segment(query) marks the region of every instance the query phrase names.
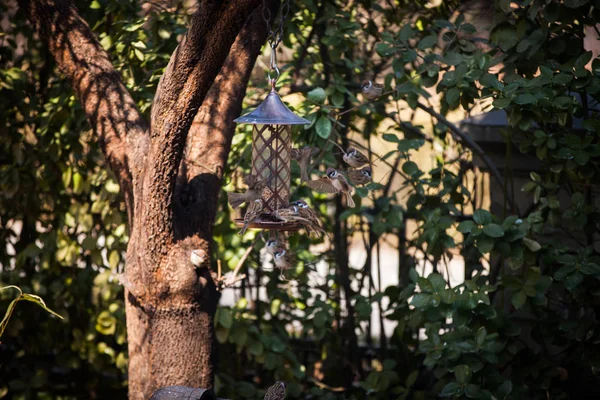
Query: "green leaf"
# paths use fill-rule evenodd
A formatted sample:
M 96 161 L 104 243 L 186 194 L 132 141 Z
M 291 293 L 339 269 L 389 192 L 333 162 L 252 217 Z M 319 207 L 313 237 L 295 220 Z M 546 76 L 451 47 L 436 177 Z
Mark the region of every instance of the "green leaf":
M 436 44 L 438 39 L 436 35 L 432 34 L 423 38 L 418 44 L 417 48 L 420 50 L 423 50 L 431 48 Z
M 536 97 L 530 94 L 526 93 L 524 94 L 519 95 L 512 101 L 515 103 L 521 105 L 533 104 L 537 102 L 537 101 Z
M 322 104 L 325 102 L 326 98 L 326 93 L 324 89 L 320 87 L 318 87 L 308 92 L 307 97 L 309 100 L 314 102 L 318 104 Z
M 428 277 L 427 279 L 431 282 L 433 288 L 435 292 L 440 292 L 444 290 L 446 286 L 446 281 L 440 274 L 436 273 L 431 273 Z
M 486 254 L 492 251 L 495 245 L 494 239 L 487 236 L 482 236 L 477 238 L 477 240 L 476 244 L 477 248 L 482 254 Z
M 540 250 L 541 249 L 541 245 L 537 242 L 531 239 L 527 238 L 522 238 L 523 242 L 528 249 L 533 252 L 536 252 Z
M 471 368 L 467 365 L 458 365 L 454 370 L 454 374 L 456 379 L 458 383 L 462 384 L 466 384 L 469 383 L 472 377 L 472 372 Z
M 446 94 L 445 98 L 447 103 L 452 107 L 457 106 L 460 98 L 460 92 L 458 88 L 456 87 L 451 87 L 446 93 Z
M 403 139 L 398 142 L 398 151 L 402 152 L 406 152 L 411 149 L 416 150 L 423 146 L 424 142 L 425 142 L 424 139 Z
M 417 370 L 413 370 L 408 376 L 405 382 L 405 386 L 408 388 L 412 387 L 416 381 L 419 375 L 419 371 Z
M 495 238 L 503 237 L 504 235 L 504 231 L 502 227 L 501 226 L 494 223 L 490 223 L 485 225 L 484 224 L 483 231 L 486 235 L 490 237 Z
M 511 99 L 507 98 L 497 98 L 493 101 L 493 105 L 497 110 L 503 109 L 509 106 L 512 101 Z
M 525 304 L 527 296 L 526 295 L 522 290 L 520 290 L 512 296 L 511 302 L 516 309 L 519 309 Z
M 398 136 L 394 134 L 384 134 L 382 137 L 385 141 L 393 143 L 399 143 L 400 141 L 400 140 Z
M 481 347 L 484 343 L 487 335 L 487 331 L 485 327 L 481 327 L 477 330 L 476 337 L 475 335 L 477 345 Z
M 488 210 L 479 209 L 474 212 L 473 217 L 474 221 L 479 225 L 484 225 L 488 224 L 492 222 L 492 217 Z
M 414 32 L 410 24 L 405 24 L 400 31 L 398 38 L 401 41 L 405 42 L 409 40 L 413 36 Z
M 329 138 L 332 128 L 332 124 L 330 120 L 326 117 L 322 116 L 317 119 L 315 126 L 317 134 L 322 138 L 325 139 Z
M 90 5 L 90 9 L 99 9 L 101 8 L 101 4 L 96 0 L 92 1 Z
M 475 223 L 475 222 L 468 220 L 462 222 L 458 225 L 457 230 L 462 233 L 469 233 L 471 232 L 473 228 L 477 226 Z
M 136 48 L 134 48 L 134 53 L 137 58 L 141 61 L 143 62 L 145 58 L 144 54 L 140 49 Z
M 264 350 L 264 346 L 261 341 L 251 340 L 248 346 L 248 349 L 249 353 L 255 356 L 259 356 L 263 354 Z
M 580 268 L 581 273 L 585 274 L 586 275 L 593 275 L 600 276 L 600 266 L 596 264 L 592 263 L 585 263 L 587 264 L 583 264 Z
M 402 168 L 403 172 L 410 176 L 412 176 L 419 172 L 419 168 L 418 168 L 417 164 L 411 161 L 406 161 L 402 166 Z
M 451 66 L 455 66 L 459 64 L 463 61 L 463 57 L 461 54 L 451 51 L 450 51 L 443 57 L 443 62 Z
M 565 287 L 570 290 L 571 290 L 577 287 L 582 281 L 584 277 L 584 276 L 581 272 L 577 271 L 576 271 L 569 275 L 568 275 L 564 282 Z
M 479 398 L 481 394 L 481 391 L 479 385 L 472 384 L 468 384 L 465 388 L 465 395 L 469 398 Z
M 460 391 L 461 385 L 455 382 L 451 382 L 446 385 L 445 385 L 440 393 L 442 397 L 451 397 L 455 395 Z
M 430 304 L 429 303 L 431 299 L 431 295 L 429 294 L 422 293 L 418 293 L 413 296 L 413 297 L 410 303 L 410 304 L 415 306 L 417 308 L 423 308 Z
M 228 329 L 232 327 L 233 319 L 230 310 L 225 308 L 220 308 L 219 311 L 218 320 L 221 326 L 222 326 Z

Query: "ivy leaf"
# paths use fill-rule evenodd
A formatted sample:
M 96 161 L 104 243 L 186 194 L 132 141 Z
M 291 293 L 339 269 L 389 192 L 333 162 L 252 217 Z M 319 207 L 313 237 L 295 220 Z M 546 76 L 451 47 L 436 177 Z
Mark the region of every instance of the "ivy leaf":
M 326 117 L 322 116 L 317 119 L 315 126 L 317 134 L 322 138 L 325 139 L 329 138 L 332 128 L 332 124 L 330 120 Z

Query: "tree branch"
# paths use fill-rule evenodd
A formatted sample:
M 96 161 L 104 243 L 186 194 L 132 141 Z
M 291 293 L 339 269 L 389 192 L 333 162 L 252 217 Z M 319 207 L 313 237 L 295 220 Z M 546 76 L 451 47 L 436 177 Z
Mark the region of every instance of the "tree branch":
M 99 143 L 111 169 L 115 173 L 126 201 L 130 226 L 133 222 L 134 186 L 142 168 L 142 159 L 139 155 L 147 139 L 148 126 L 138 110 L 126 87 L 87 23 L 82 19 L 74 5 L 69 0 L 20 0 L 19 5 L 26 11 L 28 18 L 42 39 L 46 41 L 50 52 L 55 59 L 61 71 L 71 82 L 77 96 L 81 103 L 92 128 L 99 139 Z
M 177 231 L 176 238 L 184 237 L 197 233 L 210 233 L 217 209 L 217 201 L 221 186 L 221 181 L 230 150 L 232 140 L 236 127 L 234 120 L 242 112 L 242 105 L 250 75 L 267 35 L 266 26 L 262 18 L 261 8 L 257 8 L 252 14 L 239 34 L 219 74 L 213 83 L 192 124 L 187 139 L 185 153 L 180 167 L 175 199 L 176 205 L 175 211 Z M 279 0 L 271 0 L 271 14 L 275 15 L 279 4 Z M 206 212 L 198 213 L 199 206 Z
M 482 148 L 472 139 L 464 133 L 442 115 L 431 108 L 419 102 L 416 106 L 437 119 L 449 128 L 453 135 L 457 137 L 471 149 L 475 153 L 480 156 L 489 169 L 492 175 L 496 180 L 500 188 L 504 188 L 504 181 L 502 176 L 492 161 Z M 519 214 L 519 210 L 512 200 L 507 196 L 509 202 L 513 211 Z
M 173 54 L 158 87 L 151 113 L 151 136 L 152 140 L 144 183 L 144 204 L 139 205 L 143 208 L 145 236 L 155 245 L 151 247 L 154 254 L 165 254 L 169 245 L 173 240 L 173 200 L 177 174 L 183 155 L 188 133 L 195 116 L 228 54 L 231 47 L 247 18 L 260 2 L 259 0 L 232 1 L 222 1 L 206 0 L 201 2 L 198 9 L 193 15 L 189 30 Z

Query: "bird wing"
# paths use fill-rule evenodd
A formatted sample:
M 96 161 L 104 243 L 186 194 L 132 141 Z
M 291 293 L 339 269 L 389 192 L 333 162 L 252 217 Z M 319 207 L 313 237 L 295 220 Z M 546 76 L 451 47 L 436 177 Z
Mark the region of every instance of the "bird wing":
M 331 182 L 329 178 L 324 177 L 319 179 L 306 182 L 306 185 L 312 189 L 323 193 L 337 193 L 338 191 Z

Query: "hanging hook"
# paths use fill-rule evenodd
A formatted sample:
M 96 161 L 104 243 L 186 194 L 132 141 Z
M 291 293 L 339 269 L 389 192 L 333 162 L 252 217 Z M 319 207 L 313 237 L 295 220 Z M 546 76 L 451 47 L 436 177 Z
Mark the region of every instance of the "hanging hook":
M 273 43 L 272 42 L 271 47 L 270 68 L 268 72 L 268 78 L 271 83 L 273 87 L 280 76 L 280 72 L 277 64 L 276 55 L 276 48 L 277 44 Z M 274 78 L 270 75 L 273 70 L 277 74 Z

